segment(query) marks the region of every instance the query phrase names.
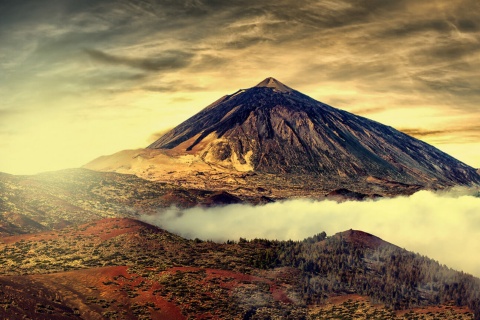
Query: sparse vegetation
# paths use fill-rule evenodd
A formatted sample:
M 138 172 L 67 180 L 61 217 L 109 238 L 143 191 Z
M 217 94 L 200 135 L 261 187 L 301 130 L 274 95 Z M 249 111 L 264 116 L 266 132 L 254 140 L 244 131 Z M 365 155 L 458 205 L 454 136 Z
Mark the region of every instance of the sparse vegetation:
M 39 232 L 92 222 L 101 218 L 128 217 L 138 217 L 138 215 L 157 212 L 159 208 L 165 208 L 174 205 L 178 207 L 189 207 L 199 204 L 211 205 L 215 203 L 216 192 L 205 190 L 189 189 L 171 184 L 149 181 L 130 175 L 97 172 L 85 169 L 70 169 L 51 173 L 31 176 L 14 176 L 0 173 L 0 236 L 4 236 Z M 256 202 L 259 199 L 245 197 L 241 200 Z
M 251 319 L 346 319 L 353 314 L 370 319 L 450 319 L 454 313 L 457 319 L 473 319 L 472 313 L 460 306 L 467 306 L 478 314 L 479 280 L 467 275 L 453 271 L 429 259 L 405 251 L 366 234 L 351 232 L 329 237 L 322 233 L 301 241 L 241 240 L 220 244 L 209 241 L 188 240 L 134 220 L 126 219 L 105 219 L 77 227 L 68 227 L 57 231 L 7 238 L 0 245 L 0 273 L 11 276 L 0 277 L 0 285 L 6 281 L 31 281 L 27 275 L 41 276 L 42 292 L 53 290 L 76 290 L 84 304 L 70 302 L 53 294 L 49 301 L 33 303 L 36 314 L 49 314 L 63 306 L 62 312 L 81 315 L 87 310 L 101 316 L 120 319 L 126 316 L 148 319 L 164 312 L 176 312 L 186 318 L 202 317 L 224 319 L 232 317 Z M 353 294 L 368 297 L 360 302 L 354 301 L 330 304 L 331 298 Z M 23 298 L 13 295 L 10 301 L 5 294 L 2 307 L 9 312 L 14 304 L 20 305 Z M 421 313 L 429 306 L 441 306 L 429 313 Z M 413 314 L 398 314 L 405 309 L 416 309 Z M 71 282 L 72 277 L 87 280 Z M 59 283 L 70 283 L 65 287 Z

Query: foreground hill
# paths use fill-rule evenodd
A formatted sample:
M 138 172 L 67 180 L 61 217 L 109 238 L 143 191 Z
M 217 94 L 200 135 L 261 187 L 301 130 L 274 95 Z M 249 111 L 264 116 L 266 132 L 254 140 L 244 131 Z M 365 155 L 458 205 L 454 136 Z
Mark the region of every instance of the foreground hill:
M 0 238 L 0 298 L 4 316 L 8 318 L 61 319 L 69 318 L 90 319 L 114 318 L 123 319 L 269 319 L 273 318 L 292 319 L 356 318 L 407 319 L 480 319 L 480 279 L 451 270 L 429 259 L 406 251 L 366 233 L 351 230 L 326 238 L 324 232 L 300 242 L 288 241 L 244 240 L 222 244 L 197 240 L 187 240 L 150 225 L 131 219 L 116 219 L 108 218 L 76 227 L 68 227 L 61 230 Z
M 152 180 L 169 181 L 180 180 L 197 185 L 206 183 L 210 180 L 219 181 L 226 185 L 241 187 L 248 185 L 270 189 L 274 194 L 277 189 L 299 188 L 305 192 L 313 188 L 319 193 L 327 193 L 346 186 L 356 192 L 371 194 L 376 193 L 390 194 L 407 193 L 419 188 L 444 188 L 448 186 L 480 184 L 480 177 L 475 170 L 432 146 L 385 125 L 329 106 L 292 89 L 272 78 L 267 78 L 256 86 L 224 96 L 162 136 L 145 150 L 123 151 L 113 155 L 98 158 L 85 166 L 90 169 L 102 171 L 112 171 L 135 174 Z M 256 174 L 256 178 L 245 178 L 245 172 Z M 221 188 L 222 184 L 213 184 L 209 187 Z M 239 177 L 249 180 L 245 184 Z M 192 176 L 192 172 L 200 176 Z

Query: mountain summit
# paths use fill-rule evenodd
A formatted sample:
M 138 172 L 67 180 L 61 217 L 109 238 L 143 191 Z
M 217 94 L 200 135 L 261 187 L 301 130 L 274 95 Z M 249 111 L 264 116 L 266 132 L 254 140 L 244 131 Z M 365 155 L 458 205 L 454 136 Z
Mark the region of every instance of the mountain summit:
M 275 91 L 284 92 L 290 92 L 293 90 L 282 83 L 275 79 L 271 77 L 268 78 L 267 78 L 255 86 L 256 87 L 265 87 L 274 89 Z
M 434 147 L 383 124 L 332 107 L 309 97 L 287 86 L 273 78 L 267 78 L 252 88 L 244 89 L 223 97 L 168 132 L 147 148 L 152 149 L 166 150 L 172 155 L 196 155 L 209 165 L 241 171 L 251 171 L 269 174 L 294 174 L 309 175 L 334 179 L 367 179 L 371 181 L 388 181 L 425 186 L 446 186 L 450 185 L 480 183 L 480 177 L 475 170 Z

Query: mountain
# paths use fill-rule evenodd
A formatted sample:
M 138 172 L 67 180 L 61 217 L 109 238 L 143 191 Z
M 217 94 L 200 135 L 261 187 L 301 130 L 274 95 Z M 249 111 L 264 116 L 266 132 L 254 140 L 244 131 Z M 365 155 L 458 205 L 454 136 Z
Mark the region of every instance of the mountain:
M 240 171 L 255 171 L 271 173 L 312 173 L 330 176 L 345 176 L 349 177 L 368 176 L 381 177 L 408 183 L 427 184 L 438 182 L 448 184 L 468 184 L 472 182 L 480 182 L 480 178 L 473 169 L 433 147 L 387 126 L 326 105 L 290 88 L 273 78 L 267 78 L 254 87 L 222 98 L 167 133 L 147 148 L 154 149 L 168 149 L 183 153 L 197 153 L 208 163 L 230 166 Z
M 476 170 L 433 147 L 393 128 L 330 106 L 315 100 L 291 88 L 272 78 L 268 78 L 251 88 L 239 90 L 233 94 L 224 96 L 162 136 L 145 150 L 126 151 L 94 160 L 84 167 L 96 170 L 132 173 L 148 179 L 169 181 L 168 172 L 161 168 L 165 164 L 178 180 L 196 180 L 190 172 L 199 172 L 211 178 L 213 169 L 227 177 L 221 178 L 224 185 L 229 185 L 228 176 L 235 178 L 244 173 L 253 173 L 259 175 L 254 179 L 248 179 L 246 185 L 272 188 L 272 176 L 284 178 L 287 182 L 274 182 L 279 188 L 312 190 L 324 186 L 319 192 L 327 193 L 346 186 L 356 192 L 368 194 L 379 193 L 387 194 L 396 187 L 399 193 L 411 193 L 421 188 L 443 188 L 448 186 L 480 184 L 480 177 Z M 181 171 L 187 162 L 191 170 L 185 169 L 186 174 L 179 175 L 177 171 Z M 171 166 L 172 159 L 181 159 Z
M 185 239 L 158 228 L 133 219 L 108 218 L 81 225 L 46 232 L 0 238 L 1 263 L 0 268 L 0 303 L 3 317 L 9 319 L 70 319 L 264 319 L 480 319 L 478 296 L 480 292 L 480 279 L 449 269 L 430 259 L 407 251 L 370 234 L 350 229 L 327 238 L 323 232 L 302 241 L 239 240 L 226 243 Z

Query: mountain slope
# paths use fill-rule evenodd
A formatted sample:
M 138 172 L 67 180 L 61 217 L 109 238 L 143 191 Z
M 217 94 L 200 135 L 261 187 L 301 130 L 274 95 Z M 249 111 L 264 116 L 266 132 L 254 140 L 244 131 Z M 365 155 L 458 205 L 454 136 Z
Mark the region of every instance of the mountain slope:
M 70 169 L 29 176 L 17 176 L 0 173 L 0 235 L 10 235 L 43 231 L 95 220 L 107 217 L 135 217 L 139 215 L 158 212 L 160 208 L 167 208 L 173 205 L 184 208 L 199 205 L 207 206 L 216 205 L 222 205 L 235 202 L 245 202 L 258 203 L 263 201 L 260 197 L 246 197 L 236 198 L 231 195 L 208 190 L 190 189 L 163 183 L 148 181 L 132 175 L 98 172 L 85 169 Z
M 350 313 L 359 314 L 353 318 L 412 319 L 424 309 L 432 313 L 424 319 L 473 319 L 472 311 L 476 312 L 475 319 L 480 319 L 478 300 L 480 293 L 480 279 L 449 269 L 428 258 L 408 252 L 367 233 L 351 230 L 327 237 L 322 233 L 302 241 L 274 241 L 258 239 L 220 244 L 209 241 L 187 240 L 156 227 L 131 219 L 105 219 L 86 224 L 42 233 L 0 238 L 0 301 L 3 316 L 20 319 L 22 315 L 37 319 L 63 319 L 74 315 L 80 319 L 124 318 L 213 319 L 322 319 L 340 311 L 333 304 Z M 411 317 L 401 317 L 402 310 L 412 310 Z
M 227 167 L 241 171 L 250 171 L 279 174 L 284 173 L 311 174 L 334 178 L 340 176 L 355 179 L 359 177 L 374 177 L 412 184 L 419 184 L 429 186 L 480 183 L 480 177 L 474 169 L 433 147 L 392 128 L 370 120 L 324 104 L 286 86 L 273 78 L 268 78 L 252 88 L 238 91 L 231 95 L 225 96 L 170 131 L 153 143 L 147 148 L 170 150 L 170 154 L 198 154 L 206 163 Z

